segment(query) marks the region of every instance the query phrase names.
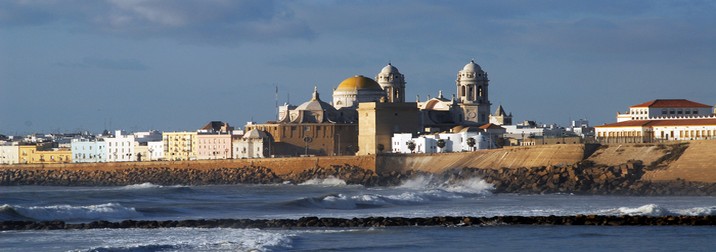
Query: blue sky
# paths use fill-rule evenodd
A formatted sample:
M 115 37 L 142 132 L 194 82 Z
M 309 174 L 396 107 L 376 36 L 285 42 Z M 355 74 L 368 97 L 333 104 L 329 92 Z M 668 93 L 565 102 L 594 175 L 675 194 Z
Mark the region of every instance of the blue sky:
M 407 98 L 434 96 L 441 90 L 447 95 L 454 93 L 456 72 L 474 58 L 490 76 L 490 99 L 495 107 L 500 104 L 515 116 L 515 121 L 529 120 L 566 125 L 570 119 L 587 118 L 594 125 L 615 121 L 615 113 L 635 104 L 658 98 L 684 98 L 712 105 L 716 102 L 716 4 L 712 1 L 291 1 L 91 0 L 37 1 L 0 1 L 0 134 L 22 134 L 36 132 L 100 131 L 106 128 L 132 130 L 193 130 L 212 120 L 226 121 L 235 126 L 242 126 L 249 120 L 263 122 L 275 118 L 274 89 L 279 87 L 279 102 L 298 104 L 309 99 L 315 84 L 324 100 L 329 100 L 333 88 L 345 78 L 358 74 L 372 77 L 390 61 L 407 77 Z

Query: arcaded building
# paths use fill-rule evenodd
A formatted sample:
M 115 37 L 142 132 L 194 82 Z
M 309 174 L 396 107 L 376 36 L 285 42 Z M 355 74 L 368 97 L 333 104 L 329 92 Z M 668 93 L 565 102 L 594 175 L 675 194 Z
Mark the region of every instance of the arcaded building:
M 355 153 L 357 142 L 357 124 L 353 118 L 357 114 L 351 113 L 342 112 L 322 100 L 315 87 L 311 99 L 298 106 L 285 105 L 280 108 L 278 121 L 261 124 L 248 123 L 244 129 L 249 132 L 255 129 L 265 132 L 270 139 L 265 147 L 270 156 L 328 155 L 351 155 Z M 347 102 L 355 102 L 347 98 Z M 369 96 L 376 94 L 368 92 Z M 355 91 L 362 91 L 358 87 Z M 356 99 L 362 98 L 357 95 Z

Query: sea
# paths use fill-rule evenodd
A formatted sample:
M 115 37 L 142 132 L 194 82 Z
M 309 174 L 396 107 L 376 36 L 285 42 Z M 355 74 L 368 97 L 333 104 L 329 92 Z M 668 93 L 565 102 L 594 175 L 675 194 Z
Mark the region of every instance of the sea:
M 259 185 L 162 186 L 149 183 L 125 186 L 103 187 L 0 186 L 0 220 L 60 220 L 71 223 L 83 223 L 93 221 L 219 219 L 296 219 L 309 216 L 346 218 L 379 216 L 390 217 L 474 216 L 485 217 L 509 215 L 524 216 L 575 215 L 579 214 L 660 216 L 667 215 L 716 215 L 716 197 L 651 197 L 556 194 L 494 194 L 492 185 L 478 178 L 456 181 L 442 181 L 428 175 L 405 181 L 401 186 L 385 187 L 368 187 L 347 184 L 338 178 L 315 179 L 299 184 L 290 183 Z M 496 223 L 492 225 L 456 227 L 427 227 L 309 228 L 266 229 L 210 228 L 109 229 L 0 231 L 0 251 L 712 251 L 716 250 L 716 227 L 706 226 L 579 226 L 511 225 Z

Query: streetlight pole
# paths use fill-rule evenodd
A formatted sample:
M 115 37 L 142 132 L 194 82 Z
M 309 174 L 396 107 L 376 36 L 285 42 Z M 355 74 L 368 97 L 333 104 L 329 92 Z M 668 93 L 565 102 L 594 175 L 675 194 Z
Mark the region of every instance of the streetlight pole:
M 340 157 L 341 153 L 341 137 L 340 133 L 337 133 L 338 141 L 338 154 Z

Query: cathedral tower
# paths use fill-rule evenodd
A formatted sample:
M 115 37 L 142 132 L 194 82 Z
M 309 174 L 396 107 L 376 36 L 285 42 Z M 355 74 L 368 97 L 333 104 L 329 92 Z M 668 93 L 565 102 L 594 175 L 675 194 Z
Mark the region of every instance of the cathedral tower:
M 461 119 L 467 124 L 484 124 L 489 122 L 490 104 L 488 93 L 489 80 L 486 72 L 484 72 L 478 64 L 477 64 L 472 60 L 464 66 L 462 70 L 458 71 L 456 83 L 458 97 L 458 101 L 462 110 Z
M 385 90 L 386 94 L 387 102 L 392 103 L 401 103 L 405 102 L 405 83 L 404 75 L 399 72 L 397 68 L 393 66 L 390 63 L 382 69 L 380 73 L 376 76 L 376 80 L 380 85 L 383 90 Z

